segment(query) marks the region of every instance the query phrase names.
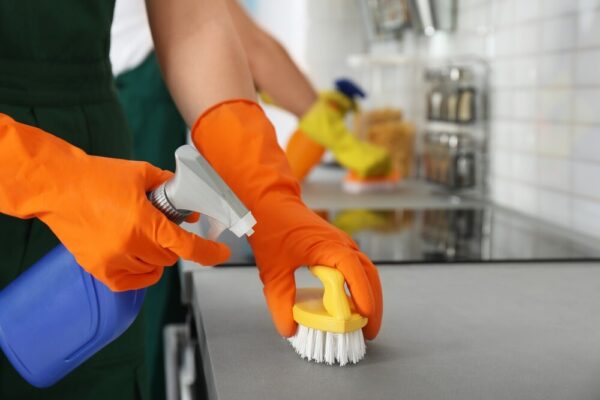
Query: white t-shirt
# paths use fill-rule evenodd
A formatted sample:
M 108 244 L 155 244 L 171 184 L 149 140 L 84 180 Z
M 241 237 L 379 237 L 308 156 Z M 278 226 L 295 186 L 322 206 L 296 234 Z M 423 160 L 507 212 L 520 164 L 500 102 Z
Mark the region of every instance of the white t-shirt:
M 111 30 L 111 43 L 110 56 L 113 73 L 115 76 L 132 69 L 138 66 L 143 62 L 153 49 L 153 42 L 147 16 L 144 0 L 117 0 L 115 7 L 112 27 Z

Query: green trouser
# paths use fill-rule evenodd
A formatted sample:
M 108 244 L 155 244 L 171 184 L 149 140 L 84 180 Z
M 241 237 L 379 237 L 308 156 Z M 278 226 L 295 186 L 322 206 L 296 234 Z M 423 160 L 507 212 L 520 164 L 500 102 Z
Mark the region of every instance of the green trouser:
M 108 55 L 114 0 L 67 0 L 45 1 L 1 0 L 0 5 L 0 111 L 23 123 L 37 126 L 93 154 L 111 157 L 130 158 L 132 151 L 131 136 L 114 87 Z M 114 400 L 149 399 L 145 362 L 143 312 L 130 328 L 121 336 L 51 388 L 43 389 L 34 388 L 21 378 L 4 356 L 0 353 L 0 399 L 5 400 L 70 400 Z M 59 242 L 49 229 L 37 219 L 21 220 L 0 214 L 0 291 Z
M 174 152 L 180 146 L 186 143 L 186 125 L 175 106 L 166 88 L 161 76 L 155 55 L 151 54 L 141 65 L 120 75 L 116 79 L 119 97 L 133 134 L 133 158 L 151 163 L 161 168 L 175 171 Z M 164 326 L 169 323 L 185 321 L 185 309 L 181 304 L 178 272 L 176 268 L 166 268 L 160 282 L 147 290 L 144 307 L 147 311 L 145 315 L 145 331 L 146 357 L 150 386 L 150 393 L 153 400 L 163 400 L 166 389 L 164 375 L 164 353 L 162 335 Z

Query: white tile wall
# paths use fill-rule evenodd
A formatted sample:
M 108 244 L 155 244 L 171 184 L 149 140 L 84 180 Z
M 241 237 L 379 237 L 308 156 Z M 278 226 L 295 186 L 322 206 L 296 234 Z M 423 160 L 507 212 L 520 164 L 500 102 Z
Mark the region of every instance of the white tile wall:
M 512 48 L 509 54 L 514 55 L 529 55 L 538 51 L 540 46 L 540 29 L 537 24 L 527 23 L 526 24 L 518 25 L 514 27 L 505 27 L 505 30 L 513 32 L 512 43 Z M 545 45 L 546 41 L 545 37 L 541 44 Z
M 513 184 L 513 195 L 512 202 L 509 206 L 514 208 L 521 212 L 535 216 L 539 215 L 538 189 L 532 185 L 527 183 L 515 182 Z
M 360 13 L 359 7 L 356 1 L 340 0 L 303 0 L 307 11 L 307 28 L 305 32 L 305 43 L 304 56 L 310 77 L 316 86 L 323 89 L 331 87 L 334 79 L 345 76 L 357 78 L 357 71 L 350 68 L 347 62 L 348 55 L 355 53 L 363 53 L 366 48 L 366 38 Z
M 503 151 L 510 150 L 512 146 L 513 127 L 513 123 L 499 119 L 491 123 L 491 146 L 494 150 Z
M 516 121 L 512 123 L 512 130 L 510 131 L 512 150 L 519 152 L 524 152 L 530 154 L 534 154 L 537 147 L 538 138 L 537 131 L 537 125 L 535 122 L 524 120 L 526 121 Z
M 509 61 L 512 67 L 511 70 L 510 81 L 514 86 L 522 88 L 531 88 L 535 86 L 539 78 L 539 65 L 537 58 L 532 56 L 519 58 Z
M 567 194 L 551 190 L 539 189 L 539 217 L 553 222 L 564 227 L 570 227 L 572 223 L 572 198 Z
M 515 12 L 514 21 L 515 23 L 530 21 L 537 18 L 540 14 L 541 8 L 541 0 L 530 0 L 526 1 L 521 1 L 518 7 L 515 7 Z
M 579 231 L 594 236 L 598 237 L 598 226 L 600 226 L 600 202 L 579 198 L 573 198 L 572 219 L 572 227 Z
M 498 203 L 539 217 L 565 227 L 600 238 L 600 0 L 481 0 L 478 5 L 488 7 L 490 18 L 486 38 L 488 52 L 478 55 L 488 58 L 491 69 L 491 122 L 491 177 L 490 182 L 492 198 Z M 459 8 L 459 15 L 470 12 Z
M 571 138 L 570 125 L 563 123 L 554 123 L 545 121 L 540 123 L 538 138 L 537 152 L 542 155 L 564 158 L 568 158 L 571 153 Z
M 574 119 L 580 123 L 600 123 L 600 112 L 598 112 L 598 104 L 600 104 L 600 88 L 582 87 L 576 91 L 574 109 L 575 114 Z
M 522 183 L 533 184 L 538 180 L 538 160 L 536 156 L 532 154 L 515 152 L 512 154 L 511 171 L 511 177 L 518 180 Z
M 519 89 L 514 91 L 511 115 L 516 119 L 522 119 L 524 120 L 529 118 L 536 113 L 537 99 L 537 95 L 536 91 L 524 89 Z M 547 101 L 547 97 L 540 94 L 540 103 Z
M 559 88 L 557 89 L 541 89 L 539 92 L 539 99 L 538 116 L 541 121 L 563 123 L 571 121 L 573 114 L 573 110 L 572 103 L 573 93 L 571 88 Z M 535 117 L 535 112 L 529 115 Z
M 600 163 L 600 125 L 576 125 L 574 129 L 574 135 L 572 143 L 573 145 L 573 154 L 574 158 L 582 160 Z
M 563 16 L 541 20 L 541 35 L 542 37 L 541 50 L 545 51 L 568 50 L 573 48 L 576 42 L 577 24 L 577 17 L 574 15 L 565 15 Z M 523 4 L 527 2 L 520 2 Z
M 577 10 L 577 0 L 544 0 L 544 3 L 539 15 L 543 17 L 552 17 L 561 15 L 573 12 Z
M 578 11 L 577 40 L 577 47 L 582 48 L 594 47 L 600 45 L 600 27 L 598 23 L 600 9 L 600 4 L 595 0 L 581 1 L 584 3 Z M 593 6 L 591 3 L 598 3 Z
M 578 195 L 587 197 L 596 201 L 600 201 L 600 185 L 598 185 L 598 179 L 600 176 L 600 164 L 583 161 L 573 161 L 573 192 Z
M 499 87 L 490 94 L 491 110 L 492 118 L 501 120 L 500 119 L 512 116 L 513 109 L 514 95 L 513 90 Z
M 563 193 L 570 193 L 572 182 L 572 162 L 564 158 L 556 157 L 548 157 L 543 155 L 538 157 L 538 184 L 544 188 L 559 191 Z
M 598 70 L 598 62 L 600 59 L 600 49 L 595 50 L 583 51 L 576 54 L 575 61 L 575 83 L 578 85 L 600 85 L 600 74 Z
M 538 82 L 541 87 L 549 88 L 568 87 L 573 84 L 573 54 L 569 52 L 561 52 L 557 53 L 540 54 L 536 59 L 538 71 Z

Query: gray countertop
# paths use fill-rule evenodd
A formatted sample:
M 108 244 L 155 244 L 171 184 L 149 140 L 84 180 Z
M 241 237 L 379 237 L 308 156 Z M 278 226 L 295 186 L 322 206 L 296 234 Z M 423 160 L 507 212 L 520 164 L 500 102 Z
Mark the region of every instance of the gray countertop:
M 300 359 L 287 342 L 276 334 L 264 302 L 256 269 L 231 267 L 199 270 L 193 273 L 193 302 L 209 392 L 211 399 L 405 399 L 416 400 L 459 399 L 596 400 L 600 398 L 600 267 L 597 263 L 579 264 L 528 264 L 381 266 L 380 271 L 384 289 L 385 307 L 383 328 L 377 339 L 368 343 L 367 357 L 356 366 L 342 368 L 317 365 Z M 305 271 L 297 275 L 298 286 L 318 285 Z

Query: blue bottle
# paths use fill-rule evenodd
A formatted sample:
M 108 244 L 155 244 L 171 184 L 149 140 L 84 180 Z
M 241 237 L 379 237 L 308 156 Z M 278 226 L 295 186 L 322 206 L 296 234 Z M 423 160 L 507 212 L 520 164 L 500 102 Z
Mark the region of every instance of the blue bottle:
M 145 290 L 114 292 L 79 266 L 71 253 L 62 245 L 58 245 L 0 292 L 0 348 L 21 376 L 34 386 L 42 388 L 53 385 L 123 333 L 135 319 L 142 306 Z M 229 229 L 238 236 L 253 233 L 252 227 L 256 222 L 250 213 L 206 161 L 193 147 L 186 145 L 176 150 L 176 174 L 172 179 L 160 186 L 149 194 L 150 201 L 172 221 L 179 224 L 194 210 L 217 221 L 216 226 Z
M 23 273 L 4 290 L 0 292 L 0 346 L 7 357 L 23 378 L 36 387 L 48 387 L 57 382 L 106 345 L 122 334 L 136 318 L 143 303 L 145 290 L 114 292 L 79 266 L 69 251 L 64 246 L 59 245 Z

